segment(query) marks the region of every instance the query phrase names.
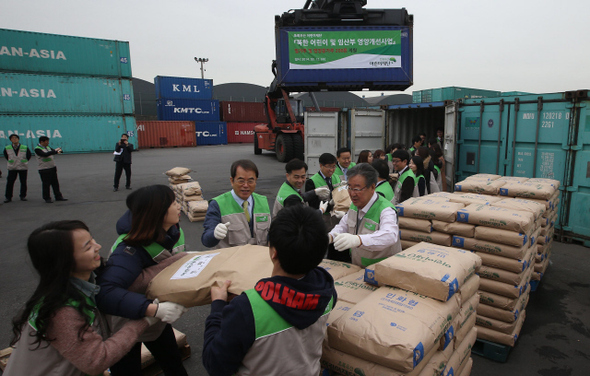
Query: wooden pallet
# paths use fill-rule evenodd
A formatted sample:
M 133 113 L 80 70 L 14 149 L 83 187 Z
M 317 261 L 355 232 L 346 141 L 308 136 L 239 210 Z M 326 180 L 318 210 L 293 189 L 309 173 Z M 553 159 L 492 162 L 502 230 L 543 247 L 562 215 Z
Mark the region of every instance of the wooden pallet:
M 503 363 L 507 361 L 510 352 L 513 347 L 496 343 L 482 339 L 478 338 L 472 348 L 472 353 L 492 360 L 494 361 Z

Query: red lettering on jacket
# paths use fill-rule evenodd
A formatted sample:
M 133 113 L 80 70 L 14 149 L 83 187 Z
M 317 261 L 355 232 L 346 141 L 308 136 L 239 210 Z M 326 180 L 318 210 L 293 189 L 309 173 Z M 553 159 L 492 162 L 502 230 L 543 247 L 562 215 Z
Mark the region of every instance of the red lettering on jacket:
M 292 303 L 291 308 L 298 309 L 302 308 L 305 300 L 305 294 L 301 293 L 302 292 L 297 292 L 295 298 Z
M 275 286 L 273 295 L 272 300 L 275 303 L 279 303 L 280 305 L 280 290 L 282 285 L 278 283 Z
M 306 297 L 305 302 L 303 306 L 303 309 L 308 310 L 314 310 L 317 306 L 319 302 L 319 295 L 315 294 L 307 294 Z
M 264 285 L 264 287 L 261 293 L 261 297 L 265 300 L 268 301 L 272 299 L 272 297 L 274 290 L 274 283 L 269 281 L 267 281 Z
M 289 287 L 284 287 L 281 297 L 281 299 L 280 303 L 289 307 L 291 307 L 293 302 L 294 294 L 295 296 L 295 291 L 288 288 Z

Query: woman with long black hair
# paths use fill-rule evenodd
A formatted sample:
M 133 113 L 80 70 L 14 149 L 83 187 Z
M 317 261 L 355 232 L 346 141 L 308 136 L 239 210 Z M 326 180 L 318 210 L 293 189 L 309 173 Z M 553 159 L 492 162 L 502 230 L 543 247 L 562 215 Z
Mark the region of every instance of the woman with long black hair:
M 427 194 L 426 185 L 426 180 L 424 176 L 425 171 L 423 159 L 420 156 L 416 155 L 410 159 L 409 168 L 414 172 L 417 190 L 418 192 L 415 191 L 414 197 L 419 196 L 423 196 Z
M 103 315 L 96 309 L 95 296 L 98 287 L 94 284 L 94 270 L 100 267 L 102 259 L 99 254 L 101 247 L 93 238 L 87 226 L 82 221 L 70 220 L 49 223 L 35 230 L 30 234 L 27 245 L 30 259 L 40 278 L 37 288 L 31 298 L 27 301 L 23 310 L 13 321 L 14 337 L 10 344 L 16 347 L 12 353 L 3 375 L 8 376 L 62 375 L 75 376 L 102 374 L 105 370 L 124 356 L 133 346 L 142 332 L 151 324 L 160 320 L 153 318 L 129 321 L 117 332 L 111 336 Z
M 145 344 L 167 376 L 181 376 L 186 374 L 171 325 L 187 310 L 183 306 L 170 302 L 159 303 L 148 299 L 145 295 L 147 285 L 160 271 L 183 256 L 184 246 L 184 234 L 179 225 L 180 206 L 175 200 L 174 192 L 166 185 L 153 185 L 138 189 L 127 197 L 126 204 L 129 210 L 117 221 L 117 231 L 120 236 L 112 247 L 112 253 L 97 280 L 101 289 L 97 297 L 97 302 L 100 309 L 106 313 L 128 319 L 155 316 L 162 320 L 161 325 L 155 325 L 146 332 L 126 356 L 110 368 L 111 375 L 116 376 L 122 375 L 127 376 L 141 375 L 141 341 Z M 118 319 L 113 317 L 112 326 L 117 327 L 122 321 Z

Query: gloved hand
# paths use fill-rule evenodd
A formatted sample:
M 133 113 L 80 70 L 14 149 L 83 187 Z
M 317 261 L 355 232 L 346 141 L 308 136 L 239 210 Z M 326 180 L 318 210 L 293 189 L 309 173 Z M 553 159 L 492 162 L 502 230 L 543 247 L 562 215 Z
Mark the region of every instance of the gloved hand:
M 314 190 L 316 194 L 322 201 L 330 199 L 329 198 L 330 194 L 330 190 L 326 187 L 320 187 L 322 188 L 317 188 Z
M 328 205 L 328 201 L 322 201 L 319 206 L 319 208 L 322 212 L 322 214 L 326 212 L 327 210 Z
M 361 241 L 360 236 L 347 233 L 340 233 L 342 234 L 337 234 L 334 240 L 334 246 L 337 251 L 343 251 L 348 249 L 357 247 L 361 245 Z
M 171 324 L 178 320 L 188 309 L 181 305 L 176 303 L 171 302 L 167 302 L 159 303 L 158 298 L 153 302 L 159 305 L 154 316 L 166 323 Z
M 336 217 L 337 219 L 341 219 L 346 213 L 343 211 L 339 211 L 335 210 L 332 212 L 332 216 Z
M 335 204 L 334 200 L 332 198 L 329 202 L 329 205 L 333 207 Z
M 224 224 L 220 223 L 215 227 L 214 232 L 214 236 L 217 240 L 221 240 L 223 239 L 227 236 L 228 228 L 229 224 L 230 226 L 230 222 L 228 222 Z
M 332 244 L 334 240 L 332 236 L 332 235 L 329 234 L 327 235 L 329 240 L 329 244 Z

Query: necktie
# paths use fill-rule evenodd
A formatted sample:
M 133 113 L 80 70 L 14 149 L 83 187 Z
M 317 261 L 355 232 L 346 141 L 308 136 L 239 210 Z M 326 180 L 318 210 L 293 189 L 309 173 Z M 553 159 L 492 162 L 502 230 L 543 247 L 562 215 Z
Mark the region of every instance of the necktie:
M 248 208 L 248 200 L 244 201 L 242 207 L 243 205 L 244 213 L 248 222 L 250 222 L 250 216 Z

